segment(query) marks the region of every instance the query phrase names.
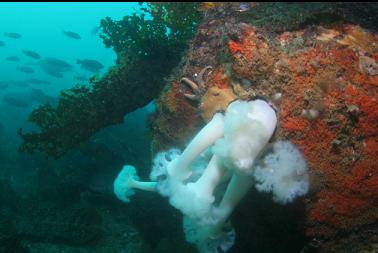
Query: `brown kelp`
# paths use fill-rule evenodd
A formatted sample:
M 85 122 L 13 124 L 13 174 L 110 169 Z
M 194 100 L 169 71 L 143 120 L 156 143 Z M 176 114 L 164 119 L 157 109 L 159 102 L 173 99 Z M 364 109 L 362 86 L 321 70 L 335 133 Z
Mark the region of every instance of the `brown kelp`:
M 108 17 L 101 21 L 102 30 L 101 37 L 107 47 L 112 47 L 117 54 L 117 64 L 113 67 L 102 77 L 95 76 L 91 78 L 89 84 L 78 84 L 74 87 L 62 92 L 57 107 L 47 104 L 42 104 L 31 113 L 29 120 L 41 128 L 41 132 L 24 133 L 20 128 L 19 133 L 23 140 L 19 150 L 28 152 L 41 151 L 49 156 L 58 157 L 87 139 L 100 129 L 113 124 L 122 123 L 124 115 L 147 104 L 158 95 L 165 83 L 164 79 L 179 62 L 183 51 L 186 47 L 189 39 L 193 36 L 200 17 L 197 11 L 197 3 L 188 4 L 184 3 L 149 3 L 146 8 L 142 8 L 140 13 L 126 16 L 120 21 L 114 21 Z M 146 14 L 151 14 L 151 19 L 145 19 Z

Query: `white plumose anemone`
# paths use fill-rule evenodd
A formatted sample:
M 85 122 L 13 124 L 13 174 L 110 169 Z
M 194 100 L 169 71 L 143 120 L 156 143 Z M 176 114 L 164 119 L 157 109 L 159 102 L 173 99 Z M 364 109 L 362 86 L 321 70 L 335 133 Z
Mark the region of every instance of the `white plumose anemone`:
M 291 143 L 287 141 L 280 141 L 273 144 L 273 151 L 265 156 L 255 170 L 254 175 L 256 182 L 256 189 L 263 192 L 273 192 L 273 198 L 276 202 L 284 204 L 291 202 L 297 197 L 305 195 L 308 191 L 309 187 L 309 179 L 306 161 L 300 151 Z
M 268 103 L 262 100 L 246 101 L 241 101 L 237 100 L 229 105 L 226 111 L 224 127 L 224 137 L 217 141 L 213 148 L 214 153 L 218 155 L 226 165 L 227 167 L 236 171 L 242 174 L 251 175 L 253 171 L 253 165 L 256 158 L 266 145 L 273 134 L 277 124 L 277 118 L 275 112 Z
M 131 166 L 125 166 L 114 183 L 114 191 L 118 198 L 129 203 L 129 197 L 134 193 L 133 188 L 158 192 L 162 195 L 169 198 L 169 203 L 184 214 L 184 232 L 187 241 L 196 245 L 200 253 L 218 253 L 220 248 L 224 253 L 231 248 L 235 239 L 235 231 L 228 220 L 234 209 L 253 185 L 260 191 L 272 192 L 274 200 L 283 204 L 293 201 L 296 197 L 304 195 L 309 189 L 307 166 L 302 154 L 289 141 L 281 141 L 274 143 L 271 150 L 267 149 L 268 143 L 274 133 L 277 123 L 277 116 L 272 107 L 265 101 L 259 99 L 252 101 L 234 101 L 227 108 L 225 114 L 216 113 L 208 124 L 198 132 L 182 153 L 177 148 L 158 153 L 155 158 L 150 176 L 151 182 L 140 182 L 136 174 L 135 168 Z

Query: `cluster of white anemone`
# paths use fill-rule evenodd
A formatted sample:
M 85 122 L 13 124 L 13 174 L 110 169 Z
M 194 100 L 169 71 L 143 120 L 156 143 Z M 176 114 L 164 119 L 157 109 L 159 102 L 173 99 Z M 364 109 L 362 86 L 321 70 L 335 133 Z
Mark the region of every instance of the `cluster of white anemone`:
M 269 143 L 277 124 L 277 117 L 275 112 L 269 104 L 262 100 L 246 101 L 237 100 L 231 103 L 224 114 L 216 113 L 211 120 L 194 138 L 182 153 L 176 149 L 172 149 L 165 152 L 158 153 L 155 158 L 150 176 L 151 182 L 141 182 L 137 176 L 135 168 L 129 165 L 124 166 L 114 183 L 114 191 L 118 198 L 129 203 L 129 196 L 135 193 L 132 189 L 138 189 L 158 192 L 169 199 L 170 204 L 181 211 L 184 216 L 183 223 L 186 240 L 196 245 L 200 253 L 207 253 L 226 252 L 233 245 L 235 238 L 235 232 L 229 220 L 231 213 L 252 186 L 261 191 L 273 193 L 273 200 L 283 204 L 293 201 L 296 197 L 306 194 L 309 188 L 306 162 L 297 148 L 288 141 L 280 141 L 273 143 Z

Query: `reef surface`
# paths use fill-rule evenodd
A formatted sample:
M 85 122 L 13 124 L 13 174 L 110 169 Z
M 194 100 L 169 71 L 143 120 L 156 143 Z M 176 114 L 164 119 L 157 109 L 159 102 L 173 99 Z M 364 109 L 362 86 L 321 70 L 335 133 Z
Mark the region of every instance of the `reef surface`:
M 173 76 L 157 100 L 158 110 L 150 122 L 154 133 L 154 150 L 158 151 L 171 146 L 182 146 L 189 141 L 199 127 L 209 120 L 216 111 L 223 110 L 236 98 L 249 99 L 264 97 L 275 105 L 279 114 L 279 127 L 274 138 L 291 140 L 303 151 L 311 171 L 311 193 L 292 207 L 303 212 L 294 223 L 305 233 L 303 252 L 314 250 L 321 252 L 345 252 L 346 246 L 353 252 L 366 252 L 377 248 L 378 190 L 378 170 L 376 162 L 378 155 L 378 64 L 378 36 L 374 30 L 368 30 L 369 23 L 353 24 L 355 16 L 338 19 L 347 12 L 340 11 L 345 5 L 334 5 L 325 12 L 320 5 L 301 20 L 294 14 L 279 18 L 285 19 L 286 28 L 279 23 L 266 17 L 266 23 L 258 22 L 258 11 L 274 11 L 279 5 L 250 4 L 248 12 L 241 12 L 237 3 L 219 3 L 212 5 L 203 5 L 205 15 L 179 71 Z M 241 229 L 252 237 L 257 235 L 244 225 Z M 243 218 L 247 215 L 246 204 L 240 208 Z M 242 219 L 240 214 L 234 214 L 234 220 Z M 331 16 L 329 21 L 323 18 L 326 14 Z M 278 215 L 273 210 L 272 215 Z

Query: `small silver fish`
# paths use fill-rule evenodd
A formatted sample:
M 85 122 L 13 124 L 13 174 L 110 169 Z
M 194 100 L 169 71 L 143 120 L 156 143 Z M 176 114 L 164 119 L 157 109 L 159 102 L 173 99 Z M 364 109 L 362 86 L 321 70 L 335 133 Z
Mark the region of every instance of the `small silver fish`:
M 241 3 L 238 8 L 237 11 L 240 12 L 244 12 L 250 10 L 250 8 L 249 4 L 243 3 Z
M 77 59 L 77 61 L 76 63 L 81 65 L 82 68 L 88 71 L 93 72 L 99 72 L 104 66 L 99 62 L 95 60 L 85 59 Z
M 7 32 L 3 34 L 5 35 L 5 36 L 10 38 L 17 39 L 21 38 L 22 36 L 20 34 L 12 32 L 8 33 Z
M 31 67 L 21 66 L 22 67 L 18 66 L 17 69 L 19 71 L 27 74 L 31 74 L 35 72 L 34 71 Z
M 10 56 L 5 59 L 8 61 L 17 62 L 21 59 L 19 57 L 15 56 Z
M 30 57 L 35 59 L 39 59 L 41 58 L 39 54 L 33 51 L 29 50 L 23 50 L 22 52 L 26 55 Z
M 64 31 L 63 29 L 62 33 L 67 36 L 74 39 L 81 39 L 81 36 L 78 34 L 74 32 L 70 31 Z

